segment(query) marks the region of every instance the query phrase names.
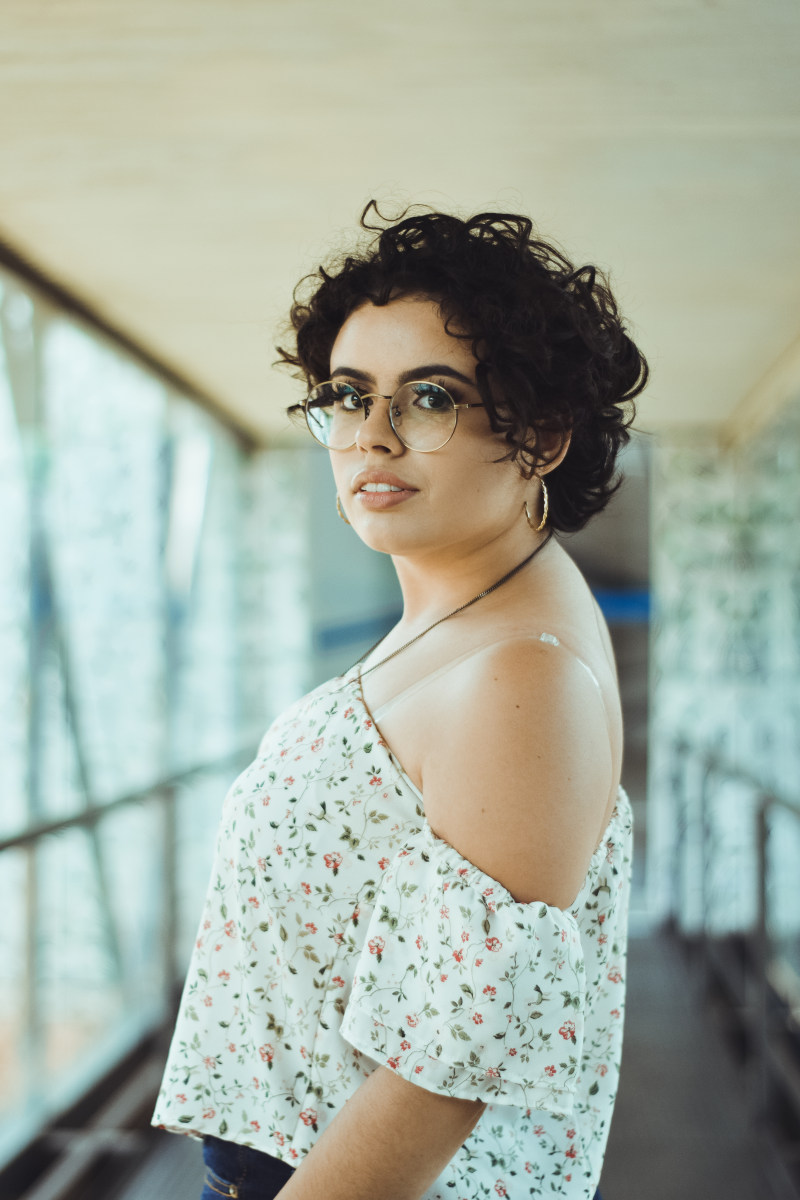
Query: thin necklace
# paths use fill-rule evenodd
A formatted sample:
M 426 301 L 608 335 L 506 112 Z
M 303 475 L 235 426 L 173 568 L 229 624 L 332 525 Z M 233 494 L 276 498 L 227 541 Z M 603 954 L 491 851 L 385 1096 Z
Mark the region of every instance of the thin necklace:
M 535 550 L 500 579 L 465 603 L 435 621 L 425 629 L 375 664 L 363 671 L 359 670 L 359 679 L 383 665 L 445 621 L 463 611 L 500 587 L 520 571 L 546 546 L 552 536 L 552 528 Z M 352 665 L 347 674 L 366 660 L 382 642 L 386 635 L 384 635 Z

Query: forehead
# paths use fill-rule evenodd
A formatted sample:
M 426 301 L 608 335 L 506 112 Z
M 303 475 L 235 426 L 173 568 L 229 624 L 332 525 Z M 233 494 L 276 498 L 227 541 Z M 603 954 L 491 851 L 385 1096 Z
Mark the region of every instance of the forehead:
M 438 303 L 428 298 L 402 297 L 380 307 L 366 301 L 350 315 L 341 328 L 331 350 L 331 370 L 347 365 L 375 375 L 397 373 L 421 364 L 438 362 L 450 364 L 472 377 L 476 360 L 472 353 L 469 340 L 457 338 L 447 333 Z

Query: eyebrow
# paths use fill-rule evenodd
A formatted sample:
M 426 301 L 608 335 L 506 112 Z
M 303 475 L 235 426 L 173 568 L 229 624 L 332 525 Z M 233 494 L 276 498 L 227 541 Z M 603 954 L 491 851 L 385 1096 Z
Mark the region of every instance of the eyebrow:
M 475 381 L 447 364 L 434 363 L 419 366 L 415 368 L 401 372 L 398 377 L 398 384 L 419 380 L 434 375 L 444 375 L 458 380 L 473 387 L 477 386 Z M 362 370 L 344 366 L 336 368 L 332 373 L 331 378 L 342 375 L 357 378 L 374 385 L 376 381 L 375 376 Z

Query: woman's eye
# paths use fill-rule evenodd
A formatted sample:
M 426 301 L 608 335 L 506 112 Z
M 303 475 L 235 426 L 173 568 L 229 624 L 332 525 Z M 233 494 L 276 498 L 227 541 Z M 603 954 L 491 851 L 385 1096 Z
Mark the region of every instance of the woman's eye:
M 330 395 L 331 402 L 336 403 L 345 411 L 360 411 L 363 407 L 363 402 L 361 396 L 351 385 L 335 385 L 331 390 Z
M 449 394 L 437 385 L 427 384 L 414 384 L 414 406 L 426 411 L 435 412 L 442 412 L 452 407 L 452 402 Z

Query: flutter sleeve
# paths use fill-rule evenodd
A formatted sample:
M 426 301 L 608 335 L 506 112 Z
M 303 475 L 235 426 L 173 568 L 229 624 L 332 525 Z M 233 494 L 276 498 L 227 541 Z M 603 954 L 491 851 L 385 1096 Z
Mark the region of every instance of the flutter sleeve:
M 585 998 L 585 969 L 579 929 L 572 914 L 539 902 L 519 904 L 502 885 L 478 869 L 426 826 L 396 854 L 384 873 L 358 962 L 340 1033 L 354 1048 L 429 1091 L 461 1098 L 567 1114 L 571 1111 L 582 1050 Z

